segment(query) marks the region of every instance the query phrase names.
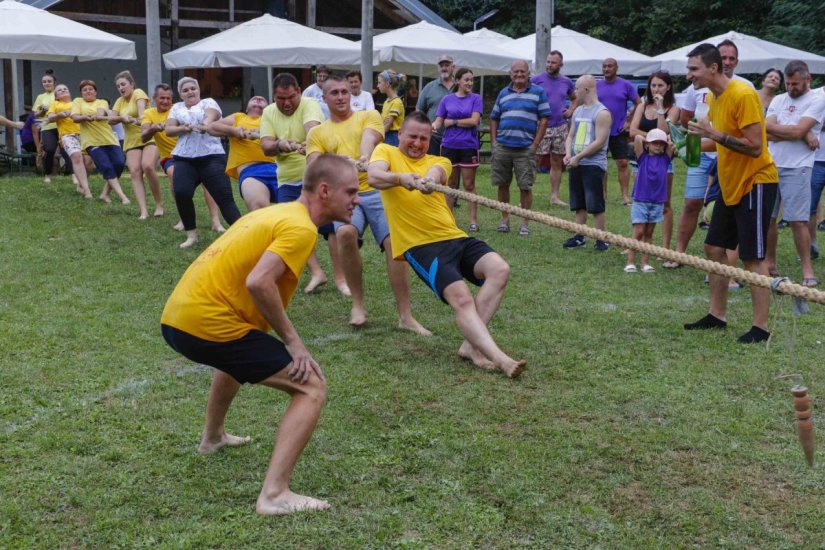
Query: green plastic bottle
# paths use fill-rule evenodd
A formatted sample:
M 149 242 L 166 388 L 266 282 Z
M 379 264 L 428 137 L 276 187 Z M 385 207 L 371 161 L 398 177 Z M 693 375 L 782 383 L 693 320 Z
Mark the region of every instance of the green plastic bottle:
M 690 167 L 699 167 L 701 160 L 701 137 L 698 135 L 688 133 L 686 137 L 686 150 L 685 163 Z M 695 118 L 691 121 L 696 122 Z

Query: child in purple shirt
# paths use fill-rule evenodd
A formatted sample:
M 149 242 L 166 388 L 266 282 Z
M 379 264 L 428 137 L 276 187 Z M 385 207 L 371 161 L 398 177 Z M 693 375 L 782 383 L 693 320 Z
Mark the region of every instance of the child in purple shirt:
M 646 138 L 638 134 L 633 142 L 638 162 L 638 169 L 632 195 L 631 222 L 633 226 L 633 238 L 643 242 L 651 243 L 656 223 L 663 221 L 664 205 L 669 199 L 667 171 L 674 152 L 666 133 L 657 128 L 649 131 Z M 632 274 L 637 271 L 635 263 L 635 251 L 629 250 L 624 271 Z M 650 273 L 656 270 L 649 264 L 649 255 L 643 252 L 641 260 L 643 273 Z

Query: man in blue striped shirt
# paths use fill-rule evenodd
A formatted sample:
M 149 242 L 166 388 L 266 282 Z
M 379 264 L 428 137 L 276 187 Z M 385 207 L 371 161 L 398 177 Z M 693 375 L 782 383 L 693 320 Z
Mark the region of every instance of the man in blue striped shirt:
M 498 188 L 497 196 L 499 201 L 509 204 L 510 196 L 509 188 L 514 174 L 520 191 L 520 206 L 529 210 L 532 205 L 532 188 L 536 174 L 535 152 L 544 134 L 551 110 L 543 87 L 529 83 L 529 68 L 526 61 L 516 60 L 511 65 L 510 74 L 512 83 L 499 93 L 490 116 L 490 128 L 492 148 L 491 167 L 492 184 Z M 510 232 L 509 213 L 503 212 L 501 222 L 497 230 L 503 232 Z M 522 237 L 530 235 L 527 219 L 523 219 L 519 232 Z

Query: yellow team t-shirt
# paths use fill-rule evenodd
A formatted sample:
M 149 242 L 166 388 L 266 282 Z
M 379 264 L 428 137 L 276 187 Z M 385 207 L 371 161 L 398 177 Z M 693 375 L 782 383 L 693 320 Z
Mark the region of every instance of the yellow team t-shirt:
M 80 132 L 81 148 L 85 150 L 89 147 L 99 146 L 114 145 L 119 146 L 119 142 L 108 122 L 104 120 L 102 121 L 84 122 L 80 124 Z M 102 109 L 108 113 L 108 102 L 102 99 L 98 99 L 91 102 L 87 102 L 82 98 L 75 98 L 72 103 L 72 115 L 89 115 L 94 116 L 98 115 L 98 109 Z
M 158 149 L 160 159 L 172 157 L 171 153 L 177 142 L 177 138 L 168 136 L 165 131 L 157 132 L 157 133 L 152 137 Z M 144 110 L 143 123 L 158 124 L 165 124 L 168 118 L 170 110 L 161 113 L 155 107 Z
M 117 99 L 112 108 L 112 110 L 122 116 L 129 116 L 137 119 L 139 115 L 138 106 L 138 101 L 143 100 L 147 101 L 146 108 L 151 105 L 151 101 L 146 93 L 140 89 L 134 89 L 130 98 L 127 100 L 121 96 Z M 124 151 L 155 143 L 153 139 L 144 143 L 141 138 L 141 128 L 140 124 L 132 124 L 122 123 L 125 133 L 123 147 Z
M 381 116 L 383 121 L 384 120 L 391 116 L 395 116 L 395 118 L 387 131 L 398 131 L 403 123 L 405 118 L 405 109 L 402 100 L 398 97 L 391 100 L 388 100 L 383 103 Z
M 229 152 L 225 174 L 237 180 L 239 176 L 238 167 L 248 163 L 254 163 L 263 162 L 274 163 L 274 157 L 264 155 L 260 143 L 260 139 L 255 140 L 241 139 L 229 137 Z M 249 130 L 256 129 L 260 129 L 261 123 L 261 117 L 251 117 L 244 113 L 234 113 L 234 126 L 243 128 Z
M 55 124 L 58 130 L 58 134 L 61 138 L 66 135 L 76 134 L 80 134 L 80 126 L 69 117 L 58 118 Z M 71 113 L 73 106 L 72 102 L 53 101 L 50 106 L 47 115 L 52 114 L 58 115 L 65 112 Z
M 209 341 L 224 342 L 239 339 L 254 329 L 267 333 L 271 328 L 256 306 L 246 286 L 246 278 L 266 251 L 275 253 L 282 259 L 288 268 L 284 275 L 276 281 L 281 299 L 286 308 L 298 284 L 298 279 L 316 243 L 317 228 L 313 223 L 305 206 L 299 200 L 253 211 L 236 221 L 227 232 L 206 249 L 186 271 L 169 298 L 162 314 L 161 323 Z
M 302 99 L 293 114 L 288 116 L 282 113 L 274 103 L 264 109 L 261 119 L 260 136 L 265 137 L 272 137 L 300 143 L 305 143 L 307 139 L 305 124 L 312 122 L 323 122 L 324 118 L 321 108 L 317 101 Z M 277 157 L 279 182 L 288 183 L 294 183 L 302 180 L 306 167 L 306 156 L 296 151 L 286 153 L 279 153 Z
M 420 245 L 467 237 L 466 233 L 459 229 L 442 193 L 424 194 L 417 190 L 408 190 L 400 186 L 380 190 L 391 236 L 394 259 L 403 259 L 403 254 L 409 249 Z M 379 144 L 374 151 L 369 163 L 384 161 L 389 164 L 389 171 L 400 174 L 414 173 L 423 176 L 434 166 L 441 166 L 449 178 L 452 168 L 451 162 L 442 156 L 426 155 L 419 159 L 413 159 L 403 154 L 398 148 L 384 144 Z
M 37 96 L 31 109 L 36 113 L 42 105 L 46 105 L 50 108 L 55 102 L 55 96 L 54 92 L 44 92 Z M 37 119 L 41 124 L 41 130 L 47 130 L 56 129 L 57 127 L 56 123 L 49 123 L 47 115 Z
M 735 152 L 717 143 L 719 181 L 724 202 L 729 206 L 735 206 L 752 190 L 754 184 L 778 183 L 778 173 L 768 149 L 764 111 L 759 96 L 753 88 L 740 81 L 731 80 L 722 94 L 718 98 L 709 93 L 708 102 L 710 109 L 709 116 L 714 128 L 739 139 L 743 136 L 741 129 L 755 123 L 762 123 L 762 151 L 759 157 L 752 157 Z
M 316 153 L 329 153 L 348 156 L 356 161 L 360 158 L 360 146 L 363 132 L 367 129 L 377 131 L 383 138 L 384 128 L 381 117 L 376 110 L 364 111 L 354 112 L 348 119 L 342 122 L 335 122 L 328 120 L 311 129 L 307 137 L 307 156 Z M 368 182 L 367 173 L 359 173 L 359 193 L 373 191 Z

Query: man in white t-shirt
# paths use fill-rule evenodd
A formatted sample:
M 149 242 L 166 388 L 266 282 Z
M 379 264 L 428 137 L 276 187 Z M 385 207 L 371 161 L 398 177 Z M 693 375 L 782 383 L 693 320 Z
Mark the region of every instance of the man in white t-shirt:
M 822 119 L 825 114 L 825 98 L 818 93 L 810 90 L 811 77 L 807 64 L 802 61 L 795 60 L 788 63 L 784 70 L 787 93 L 776 96 L 772 101 L 767 112 L 766 127 L 768 134 L 770 152 L 779 171 L 779 196 L 774 209 L 767 244 L 767 258 L 769 270 L 776 272 L 777 227 L 776 221 L 781 205 L 783 210 L 783 219 L 789 222 L 802 267 L 802 285 L 814 287 L 818 284 L 812 265 L 812 255 L 818 256 L 818 250 L 812 250 L 809 227 L 811 204 L 811 173 L 815 159 L 815 152 L 819 145 L 819 134 L 822 127 Z
M 676 251 L 684 253 L 696 229 L 699 215 L 704 205 L 704 200 L 708 181 L 709 171 L 716 157 L 716 153 L 710 152 L 702 152 L 700 165 L 696 167 L 688 167 L 685 187 L 684 204 L 678 225 Z M 699 104 L 707 104 L 707 98 L 711 91 L 706 87 L 696 89 L 692 83 L 684 91 L 684 98 L 681 105 L 681 125 L 687 127 L 688 122 L 693 118 Z M 742 81 L 753 87 L 753 83 L 733 73 L 738 63 L 738 49 L 732 41 L 726 39 L 718 44 L 717 48 L 722 56 L 722 71 L 729 79 Z M 675 261 L 665 261 L 662 266 L 666 268 L 673 268 L 681 266 Z
M 350 91 L 350 98 L 351 106 L 353 111 L 358 111 L 375 110 L 374 100 L 370 92 L 362 90 L 362 74 L 358 71 L 350 71 L 346 76 Z
M 308 87 L 303 91 L 302 96 L 311 98 L 317 101 L 321 107 L 325 120 L 330 117 L 329 109 L 324 100 L 323 93 L 323 85 L 327 78 L 330 76 L 331 72 L 325 65 L 318 65 L 316 68 L 316 82 Z

